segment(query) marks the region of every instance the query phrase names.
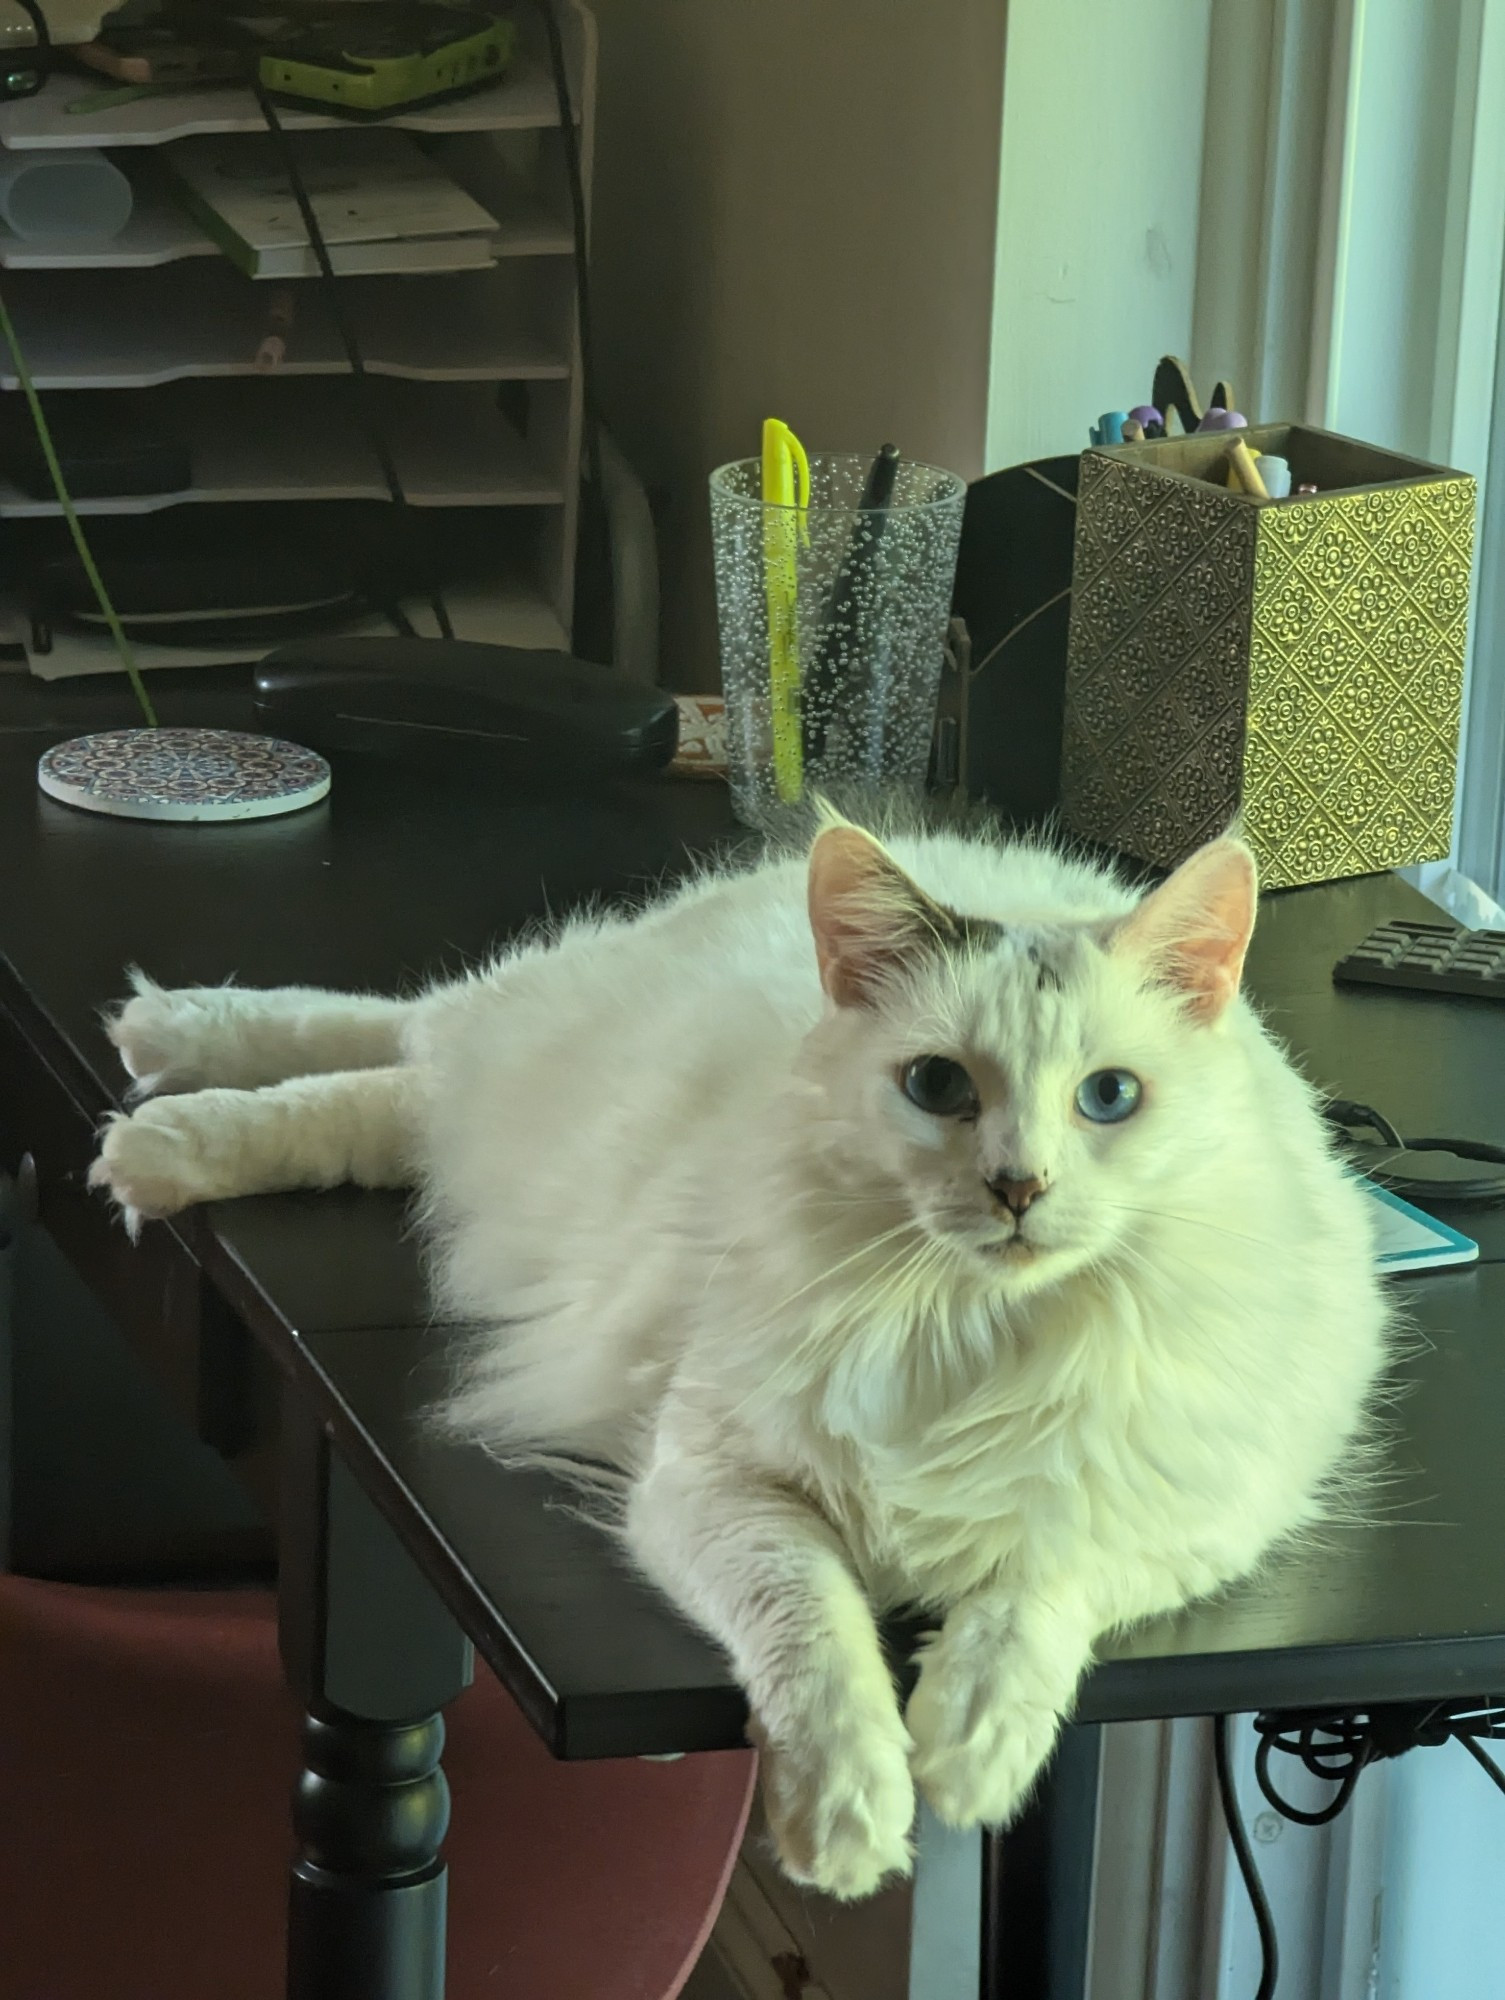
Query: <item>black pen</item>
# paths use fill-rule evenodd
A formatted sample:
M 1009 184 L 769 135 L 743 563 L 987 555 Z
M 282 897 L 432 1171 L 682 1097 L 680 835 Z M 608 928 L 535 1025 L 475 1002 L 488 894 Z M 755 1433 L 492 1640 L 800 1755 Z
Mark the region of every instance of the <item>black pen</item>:
M 824 755 L 828 726 L 842 691 L 843 681 L 857 664 L 853 656 L 857 644 L 859 615 L 858 585 L 864 571 L 873 561 L 895 485 L 901 455 L 895 445 L 885 442 L 870 468 L 860 503 L 860 513 L 853 540 L 836 578 L 826 620 L 802 695 L 803 751 L 806 764 Z

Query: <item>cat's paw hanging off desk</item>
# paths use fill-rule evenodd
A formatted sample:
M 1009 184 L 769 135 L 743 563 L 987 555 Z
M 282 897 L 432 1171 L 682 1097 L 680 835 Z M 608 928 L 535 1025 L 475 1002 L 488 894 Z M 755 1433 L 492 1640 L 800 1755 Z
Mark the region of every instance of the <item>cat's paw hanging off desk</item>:
M 206 1101 L 219 1093 L 203 1093 L 190 1098 L 151 1100 L 128 1116 L 112 1116 L 104 1130 L 99 1153 L 88 1174 L 89 1186 L 106 1191 L 117 1204 L 130 1235 L 136 1236 L 143 1221 L 171 1216 L 198 1201 L 226 1192 L 215 1169 L 216 1138 L 213 1127 L 213 1105 Z
M 919 1790 L 940 1821 L 958 1827 L 1007 1825 L 1023 1806 L 1053 1746 L 1080 1666 L 1080 1653 L 1059 1676 L 1008 1631 L 1007 1621 L 963 1607 L 922 1653 L 920 1675 L 904 1717 L 915 1747 L 911 1770 Z
M 764 1805 L 784 1871 L 795 1881 L 841 1899 L 860 1899 L 873 1893 L 887 1878 L 908 1875 L 912 1866 L 911 1829 L 914 1812 L 914 1790 L 908 1764 L 909 1742 L 895 1711 L 891 1719 L 875 1715 L 865 1722 L 856 1717 L 792 1741 L 772 1742 L 755 1721 L 748 1732 L 759 1748 Z
M 943 1726 L 931 1730 L 927 1705 L 912 1700 L 908 1718 L 917 1743 L 912 1776 L 926 1801 L 942 1823 L 961 1828 L 1005 1825 L 1018 1815 L 1054 1743 L 1060 1719 L 1048 1709 L 984 1709 L 964 1732 L 953 1733 Z

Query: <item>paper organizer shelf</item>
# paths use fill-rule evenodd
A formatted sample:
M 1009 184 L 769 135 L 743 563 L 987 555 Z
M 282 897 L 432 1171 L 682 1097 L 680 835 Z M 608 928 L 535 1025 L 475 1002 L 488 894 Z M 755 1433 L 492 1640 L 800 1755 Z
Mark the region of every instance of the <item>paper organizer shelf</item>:
M 1079 487 L 1062 758 L 1062 815 L 1069 830 L 1150 863 L 1169 868 L 1238 817 L 1269 888 L 1334 879 L 1445 856 L 1450 846 L 1475 510 L 1474 480 L 1305 426 L 1266 426 L 1245 433 L 1253 447 L 1289 458 L 1296 479 L 1315 482 L 1318 494 L 1269 504 L 1211 483 L 1227 438 L 1197 437 L 1084 453 Z

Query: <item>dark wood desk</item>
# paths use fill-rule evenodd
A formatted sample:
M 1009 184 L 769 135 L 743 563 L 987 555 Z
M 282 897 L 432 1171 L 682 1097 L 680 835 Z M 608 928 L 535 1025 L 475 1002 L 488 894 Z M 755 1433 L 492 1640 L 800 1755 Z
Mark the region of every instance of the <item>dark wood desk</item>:
M 97 1017 L 134 961 L 168 984 L 221 981 L 381 986 L 462 963 L 529 918 L 592 893 L 625 894 L 734 832 L 718 789 L 666 783 L 589 799 L 535 796 L 346 760 L 328 803 L 287 821 L 198 829 L 132 825 L 80 816 L 37 795 L 31 771 L 47 741 L 131 716 L 118 694 L 5 679 L 0 695 L 0 1126 L 10 1163 L 27 1151 L 36 1159 L 41 1218 L 203 1432 L 264 1496 L 282 1465 L 284 1650 L 295 1684 L 327 1721 L 311 1735 L 309 1756 L 333 1790 L 379 1811 L 382 1784 L 341 1763 L 341 1720 L 386 1732 L 422 1779 L 437 1747 L 405 1725 L 438 1711 L 463 1681 L 469 1637 L 559 1755 L 593 1756 L 720 1748 L 740 1741 L 743 1706 L 719 1656 L 657 1601 L 539 1477 L 503 1471 L 478 1451 L 436 1439 L 421 1421 L 444 1375 L 447 1332 L 427 1325 L 416 1258 L 396 1199 L 352 1192 L 227 1203 L 148 1230 L 135 1250 L 82 1185 L 96 1126 L 122 1081 Z M 1432 1348 L 1406 1367 L 1417 1387 L 1400 1408 L 1389 1516 L 1280 1558 L 1254 1583 L 1109 1645 L 1082 1693 L 1083 1721 L 1470 1692 L 1505 1680 L 1505 1553 L 1497 1532 L 1505 1497 L 1505 1218 L 1471 1218 L 1488 1260 L 1475 1270 L 1416 1281 L 1408 1296 Z M 1380 1105 L 1401 1129 L 1505 1134 L 1505 1009 L 1334 990 L 1328 969 L 1377 920 L 1411 906 L 1411 892 L 1387 877 L 1269 898 L 1251 959 L 1251 985 L 1316 1082 Z M 443 1892 L 438 1861 L 394 1851 L 354 1865 L 343 1884 L 307 1866 L 295 1891 L 295 1993 L 308 2000 L 354 1932 L 365 2000 L 436 1993 L 432 1938 Z M 161 680 L 163 719 L 245 720 L 233 682 Z M 270 1358 L 286 1389 L 280 1431 L 257 1388 L 257 1355 Z

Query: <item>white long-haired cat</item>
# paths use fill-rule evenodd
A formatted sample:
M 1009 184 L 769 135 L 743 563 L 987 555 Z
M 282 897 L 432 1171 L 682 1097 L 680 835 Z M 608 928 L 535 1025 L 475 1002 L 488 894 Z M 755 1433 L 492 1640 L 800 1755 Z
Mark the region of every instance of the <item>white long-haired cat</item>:
M 633 917 L 591 916 L 415 1000 L 221 989 L 166 992 L 142 980 L 112 1028 L 129 1072 L 156 1095 L 109 1128 L 93 1175 L 136 1221 L 197 1201 L 277 1188 L 418 1182 L 432 1228 L 440 1308 L 493 1330 L 455 1414 L 498 1446 L 603 1457 L 626 1474 L 625 1535 L 643 1570 L 728 1651 L 751 1703 L 769 1818 L 791 1874 L 851 1897 L 907 1865 L 916 1785 L 946 1822 L 1003 1823 L 1016 1811 L 1050 1749 L 1099 1633 L 1175 1606 L 1248 1571 L 1278 1536 L 1313 1518 L 1381 1362 L 1385 1319 L 1362 1201 L 1331 1156 L 1312 1097 L 1237 992 L 1257 894 L 1250 854 L 1234 839 L 1212 844 L 1141 901 L 1107 874 L 1041 849 L 929 834 L 891 844 L 835 822 L 808 856 L 702 878 Z M 874 1615 L 908 1603 L 941 1619 L 902 1717 Z

